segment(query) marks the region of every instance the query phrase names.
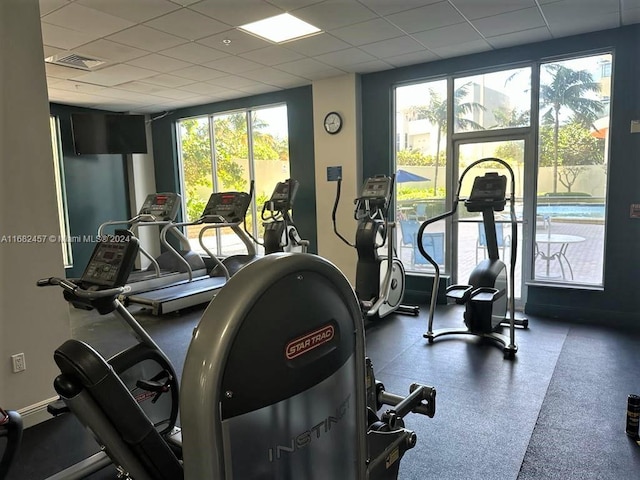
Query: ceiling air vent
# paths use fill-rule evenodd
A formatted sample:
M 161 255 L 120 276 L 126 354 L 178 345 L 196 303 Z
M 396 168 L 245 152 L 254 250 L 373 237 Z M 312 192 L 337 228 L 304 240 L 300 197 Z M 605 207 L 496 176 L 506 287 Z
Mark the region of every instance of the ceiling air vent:
M 46 62 L 58 65 L 89 71 L 94 70 L 100 66 L 105 64 L 106 62 L 102 60 L 88 57 L 74 53 L 64 53 L 66 54 L 55 55 L 45 59 Z

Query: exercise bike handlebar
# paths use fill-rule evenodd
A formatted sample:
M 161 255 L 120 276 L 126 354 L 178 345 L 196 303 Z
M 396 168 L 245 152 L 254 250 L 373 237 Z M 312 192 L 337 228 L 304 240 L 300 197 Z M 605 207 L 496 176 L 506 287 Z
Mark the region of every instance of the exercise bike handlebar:
M 124 293 L 127 289 L 125 286 L 99 290 L 87 290 L 78 285 L 71 280 L 57 277 L 49 277 L 37 281 L 37 287 L 55 286 L 59 286 L 79 298 L 90 300 L 101 298 L 116 297 Z

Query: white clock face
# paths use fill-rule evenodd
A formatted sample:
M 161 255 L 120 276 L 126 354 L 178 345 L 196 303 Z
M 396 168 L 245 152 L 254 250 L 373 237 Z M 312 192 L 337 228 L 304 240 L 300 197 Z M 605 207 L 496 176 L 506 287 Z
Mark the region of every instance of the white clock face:
M 324 127 L 327 132 L 331 134 L 335 134 L 339 132 L 342 126 L 342 120 L 339 114 L 334 112 L 330 112 L 325 118 L 324 123 Z

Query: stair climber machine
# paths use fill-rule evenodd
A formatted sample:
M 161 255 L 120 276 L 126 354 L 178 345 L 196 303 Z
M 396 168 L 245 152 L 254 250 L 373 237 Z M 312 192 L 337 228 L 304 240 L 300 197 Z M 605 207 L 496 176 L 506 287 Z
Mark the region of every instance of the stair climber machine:
M 168 420 L 154 420 L 140 403 L 151 397 L 150 405 L 157 406 L 165 399 L 173 402 L 178 391 L 171 365 L 162 363 L 148 375 L 122 376 L 122 361 L 106 360 L 90 346 L 77 340 L 69 340 L 56 350 L 54 358 L 61 371 L 54 384 L 66 404 L 94 434 L 120 472 L 122 478 L 171 480 L 322 479 L 396 480 L 403 455 L 417 443 L 416 433 L 406 428 L 403 420 L 410 412 L 432 417 L 435 413 L 436 390 L 414 382 L 405 398 L 388 392 L 374 377 L 372 363 L 365 358 L 364 325 L 357 297 L 344 275 L 332 264 L 318 256 L 293 253 L 276 253 L 260 258 L 237 272 L 208 306 L 193 334 L 184 366 L 180 392 L 181 434 L 172 434 L 173 408 L 167 410 Z M 127 316 L 118 299 L 132 252 L 129 244 L 99 242 L 81 282 L 53 278 L 40 281 L 40 285 L 61 285 L 66 299 L 81 306 L 97 308 L 100 313 L 114 310 Z M 133 357 L 127 363 L 138 364 L 138 350 L 160 352 L 146 341 L 121 354 Z
M 207 274 L 204 262 L 200 256 L 191 250 L 188 240 L 179 229 L 169 228 L 170 233 L 177 239 L 181 246 L 179 250 L 167 248 L 166 236 L 161 242 L 165 250 L 161 255 L 155 258 L 140 245 L 139 253 L 150 261 L 148 269 L 133 271 L 127 280 L 128 289 L 126 294 L 130 295 L 180 283 L 194 276 L 199 277 Z M 117 234 L 131 236 L 141 227 L 147 227 L 156 226 L 162 229 L 174 222 L 181 205 L 181 197 L 178 193 L 169 192 L 167 193 L 154 193 L 147 196 L 137 215 L 131 219 L 108 221 L 100 225 L 98 229 L 98 238 L 102 238 L 106 234 Z M 112 232 L 110 227 L 122 226 Z
M 356 293 L 359 298 L 363 315 L 371 319 L 382 318 L 394 312 L 418 316 L 419 307 L 401 305 L 405 287 L 405 271 L 402 262 L 397 258 L 394 245 L 396 223 L 388 220 L 389 208 L 393 190 L 394 178 L 382 175 L 366 178 L 362 188 L 360 197 L 356 198 L 354 216 L 357 222 L 356 240 L 354 245 L 337 231 L 336 214 L 340 198 L 341 178 L 338 179 L 336 195 L 332 216 L 334 232 L 348 246 L 356 248 L 358 256 L 356 271 Z M 386 252 L 383 256 L 378 251 L 386 245 Z
M 459 179 L 456 193 L 451 210 L 423 222 L 418 230 L 417 245 L 421 253 L 434 268 L 435 274 L 431 297 L 428 324 L 428 329 L 424 336 L 430 344 L 439 336 L 458 334 L 469 334 L 492 340 L 502 347 L 505 359 L 514 359 L 517 351 L 515 340 L 515 327 L 528 328 L 528 319 L 515 319 L 514 284 L 517 255 L 517 220 L 515 210 L 515 178 L 512 168 L 504 161 L 497 158 L 484 158 L 474 162 L 465 169 Z M 469 212 L 482 212 L 483 224 L 486 233 L 488 257 L 480 262 L 473 270 L 466 285 L 450 285 L 446 291 L 446 296 L 457 304 L 465 305 L 464 320 L 466 328 L 447 328 L 433 331 L 433 322 L 438 294 L 440 274 L 439 265 L 425 250 L 422 243 L 423 234 L 427 226 L 454 215 L 461 199 Z M 492 171 L 475 178 L 469 197 L 465 199 L 459 198 L 463 180 L 468 171 L 479 164 L 487 162 L 499 163 L 510 173 L 510 191 L 509 204 L 511 231 L 510 266 L 508 275 L 505 263 L 499 259 L 499 252 L 496 232 L 494 211 L 503 211 L 507 202 L 506 195 L 507 177 Z M 509 337 L 499 332 L 503 327 L 509 327 Z
M 123 321 L 138 342 L 107 360 L 96 361 L 97 352 L 83 342 L 69 340 L 56 350 L 54 358 L 63 373 L 55 379 L 54 387 L 60 398 L 48 406 L 48 411 L 55 416 L 73 412 L 78 419 L 94 436 L 101 448 L 99 452 L 53 476 L 47 480 L 81 479 L 113 463 L 117 466 L 123 464 L 134 465 L 139 462 L 129 447 L 123 444 L 124 439 L 137 439 L 148 448 L 158 449 L 158 455 L 168 457 L 166 464 L 159 463 L 156 468 L 166 468 L 168 472 L 176 473 L 171 460 L 180 449 L 180 432 L 176 425 L 179 395 L 178 378 L 170 361 L 155 342 L 118 299 L 126 289 L 126 282 L 138 252 L 139 246 L 137 239 L 118 236 L 105 236 L 97 244 L 81 279 L 46 278 L 38 281 L 38 286 L 58 286 L 63 289 L 64 299 L 78 309 L 95 310 L 102 316 L 113 312 Z M 110 395 L 115 383 L 126 391 L 131 400 L 130 404 L 124 404 Z M 144 444 L 151 430 L 162 442 Z M 144 423 L 135 420 L 132 410 L 146 418 Z M 87 354 L 80 363 L 74 364 L 72 358 Z M 109 416 L 113 416 L 121 431 L 110 424 Z M 82 377 L 84 385 L 81 389 L 76 382 L 76 376 Z M 96 397 L 102 398 L 103 404 L 97 403 Z
M 264 242 L 265 254 L 280 252 L 295 252 L 306 253 L 309 243 L 308 241 L 301 238 L 290 213 L 294 202 L 299 185 L 299 182 L 294 179 L 288 179 L 283 182 L 278 182 L 275 187 L 270 199 L 263 205 L 261 216 L 264 228 Z
M 240 225 L 244 223 L 247 210 L 251 202 L 253 185 L 250 193 L 229 191 L 212 193 L 202 214 L 197 220 L 191 222 L 169 223 L 161 231 L 160 236 L 162 243 L 187 272 L 189 279 L 179 284 L 128 296 L 127 302 L 150 307 L 153 315 L 161 315 L 209 302 L 225 284 L 231 276 L 243 267 L 257 258 L 255 244 Z M 208 255 L 213 267 L 203 275 L 197 276 L 191 270 L 189 262 L 167 240 L 167 234 L 189 226 L 203 226 L 199 234 L 199 242 L 201 247 Z M 246 247 L 247 254 L 230 256 L 221 261 L 204 243 L 204 234 L 213 228 L 219 232 L 224 228 L 230 228 L 242 241 Z

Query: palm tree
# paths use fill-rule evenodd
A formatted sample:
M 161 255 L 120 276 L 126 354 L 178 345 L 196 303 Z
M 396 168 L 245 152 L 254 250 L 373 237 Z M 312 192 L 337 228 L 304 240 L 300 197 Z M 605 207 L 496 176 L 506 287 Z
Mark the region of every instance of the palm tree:
M 586 70 L 575 71 L 560 64 L 547 64 L 544 69 L 551 75 L 551 80 L 540 84 L 540 117 L 545 123 L 553 125 L 553 193 L 557 193 L 558 171 L 558 146 L 559 142 L 560 114 L 561 110 L 566 107 L 574 114 L 574 120 L 590 128 L 604 108 L 600 101 L 584 97 L 590 92 L 597 93 L 601 90 L 599 83 L 593 81 L 592 75 Z
M 408 114 L 409 119 L 414 120 L 426 119 L 437 128 L 434 183 L 434 194 L 437 190 L 438 174 L 442 134 L 446 134 L 447 128 L 447 101 L 441 97 L 438 93 L 431 89 L 429 89 L 430 100 L 428 105 L 415 106 L 410 108 Z M 485 110 L 484 106 L 476 102 L 462 102 L 466 96 L 470 83 L 466 83 L 454 91 L 454 118 L 455 126 L 462 130 L 469 129 L 483 129 L 482 125 L 465 117 L 470 113 Z

